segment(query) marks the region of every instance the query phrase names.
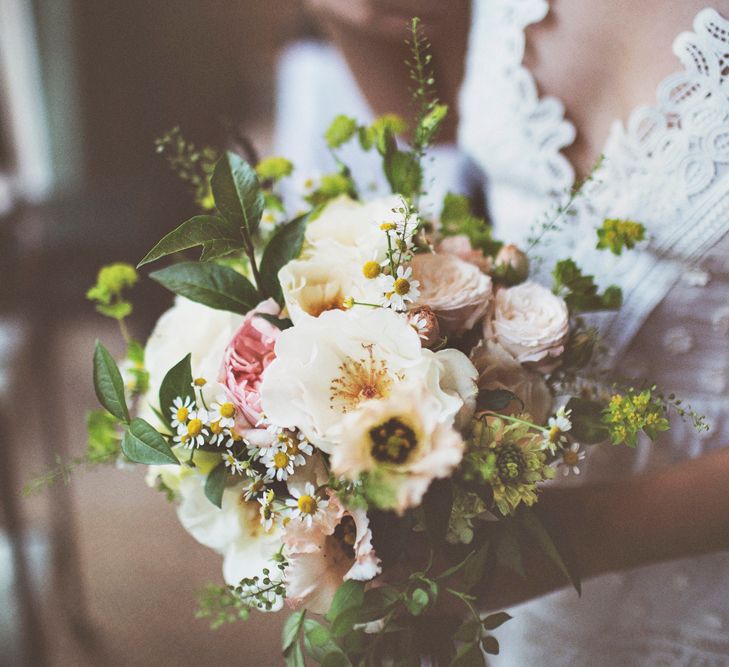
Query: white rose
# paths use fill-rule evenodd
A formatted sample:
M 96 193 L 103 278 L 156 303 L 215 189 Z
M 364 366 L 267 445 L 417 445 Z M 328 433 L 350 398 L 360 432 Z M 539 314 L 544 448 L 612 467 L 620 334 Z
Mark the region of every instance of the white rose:
M 569 333 L 569 314 L 565 301 L 541 285 L 533 282 L 526 282 L 516 286 L 499 290 L 496 295 L 492 327 L 495 339 L 521 363 L 536 363 L 541 362 L 540 366 L 546 370 L 564 351 L 564 347 Z
M 282 530 L 275 525 L 268 533 L 260 524 L 259 505 L 256 501 L 241 501 L 242 484 L 226 488 L 223 494 L 222 509 L 215 506 L 206 498 L 204 490 L 205 478 L 199 474 L 185 475 L 180 481 L 179 488 L 180 503 L 177 510 L 179 519 L 184 528 L 201 544 L 214 550 L 223 556 L 223 575 L 227 584 L 237 586 L 243 578 L 261 574 L 262 569 L 270 566 L 271 559 L 281 546 Z
M 474 392 L 476 371 L 464 355 L 454 350 L 436 353 L 422 347 L 418 335 L 404 317 L 388 309 L 356 308 L 350 311 L 327 311 L 317 318 L 307 318 L 282 333 L 276 344 L 276 358 L 265 371 L 261 391 L 263 410 L 272 423 L 282 427 L 297 427 L 315 444 L 328 453 L 340 439 L 342 416 L 355 409 L 364 401 L 388 397 L 395 385 L 406 380 L 419 380 L 427 385 L 438 406 L 438 421 L 451 424 Z
M 328 203 L 318 216 L 308 226 L 304 237 L 309 247 L 315 248 L 323 242 L 335 242 L 343 246 L 354 248 L 372 259 L 371 255 L 376 254 L 379 259 L 383 259 L 387 248 L 387 235 L 379 228 L 383 222 L 393 222 L 397 217 L 392 210 L 402 207 L 402 199 L 396 195 L 375 199 L 368 202 L 354 201 L 344 194 Z M 303 254 L 306 256 L 306 247 Z
M 278 275 L 287 309 L 290 319 L 296 324 L 307 315 L 315 317 L 328 310 L 343 308 L 345 298 L 350 297 L 363 302 L 371 302 L 376 299 L 379 293 L 375 281 L 366 279 L 362 272 L 362 267 L 367 258 L 355 249 L 332 243 L 321 243 L 313 253 L 308 254 L 305 258 L 290 261 L 280 270 Z
M 507 412 L 528 412 L 536 423 L 544 425 L 551 411 L 553 398 L 541 374 L 529 370 L 516 361 L 501 345 L 492 341 L 485 341 L 471 351 L 471 359 L 478 372 L 478 388 L 488 390 L 507 390 L 519 397 L 523 403 L 523 407 L 515 401 Z
M 448 336 L 455 335 L 471 329 L 488 310 L 492 296 L 492 279 L 474 265 L 450 254 L 421 253 L 415 256 L 412 261 L 413 277 L 420 282 L 420 294 L 415 305 L 428 305 L 438 317 L 442 334 Z
M 141 403 L 140 416 L 157 423 L 150 405 L 157 407 L 159 388 L 167 372 L 187 354 L 191 353 L 191 364 L 193 377 L 205 377 L 209 383 L 202 389 L 206 399 L 213 400 L 220 391 L 216 382 L 222 361 L 223 354 L 233 335 L 243 321 L 243 316 L 211 308 L 178 296 L 173 306 L 159 318 L 147 342 L 145 350 L 145 366 L 149 373 L 149 389 L 146 400 Z

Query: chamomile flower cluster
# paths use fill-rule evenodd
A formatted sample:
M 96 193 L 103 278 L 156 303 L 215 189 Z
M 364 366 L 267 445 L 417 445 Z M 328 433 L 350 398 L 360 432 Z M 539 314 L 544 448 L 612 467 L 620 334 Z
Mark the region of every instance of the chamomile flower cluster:
M 224 447 L 229 449 L 242 439 L 235 431 L 235 421 L 236 407 L 224 397 L 220 397 L 207 408 L 200 389 L 205 385 L 204 379 L 200 378 L 192 382 L 194 396 L 187 395 L 175 398 L 170 409 L 170 424 L 174 431 L 173 442 L 188 449 L 198 449 L 204 446 Z

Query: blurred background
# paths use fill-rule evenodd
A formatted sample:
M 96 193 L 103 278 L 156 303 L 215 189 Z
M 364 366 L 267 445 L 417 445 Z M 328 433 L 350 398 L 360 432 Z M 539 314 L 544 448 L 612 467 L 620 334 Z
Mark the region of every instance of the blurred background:
M 316 141 L 333 112 L 350 112 L 366 121 L 368 112 L 341 58 L 322 41 L 314 25 L 295 0 L 0 0 L 0 449 L 0 665 L 156 665 L 279 664 L 279 619 L 254 617 L 245 625 L 231 625 L 211 635 L 207 621 L 194 619 L 197 593 L 209 582 L 222 583 L 220 558 L 188 537 L 163 495 L 146 487 L 142 471 L 100 466 L 28 498 L 20 497 L 23 484 L 64 460 L 83 455 L 86 443 L 84 413 L 96 404 L 91 381 L 91 356 L 95 337 L 121 355 L 121 341 L 114 324 L 96 314 L 84 297 L 101 264 L 118 259 L 135 264 L 157 239 L 196 211 L 189 191 L 154 150 L 154 140 L 178 124 L 184 136 L 198 145 L 224 146 L 229 139 L 247 138 L 246 148 L 262 155 L 283 152 L 303 171 L 327 166 Z M 134 291 L 133 335 L 142 341 L 172 297 L 156 284 L 143 279 Z

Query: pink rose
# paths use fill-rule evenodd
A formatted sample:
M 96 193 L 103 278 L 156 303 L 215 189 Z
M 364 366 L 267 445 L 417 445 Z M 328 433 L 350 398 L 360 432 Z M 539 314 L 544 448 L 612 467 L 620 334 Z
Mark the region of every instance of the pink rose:
M 484 255 L 482 250 L 473 248 L 468 237 L 464 234 L 460 234 L 443 238 L 438 245 L 437 252 L 454 255 L 463 260 L 476 266 L 485 273 L 490 273 L 492 269 L 492 258 Z
M 227 395 L 247 423 L 239 423 L 239 428 L 244 429 L 255 427 L 261 418 L 260 389 L 263 373 L 275 357 L 274 346 L 281 332 L 277 327 L 258 315 L 262 313 L 277 316 L 280 310 L 274 300 L 268 299 L 249 312 L 226 348 L 218 381 L 224 385 Z

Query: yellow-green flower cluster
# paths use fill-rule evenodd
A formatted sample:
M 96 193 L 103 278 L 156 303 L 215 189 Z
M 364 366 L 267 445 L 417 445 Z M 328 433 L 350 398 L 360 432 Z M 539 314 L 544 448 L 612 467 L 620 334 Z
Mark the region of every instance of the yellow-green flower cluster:
M 135 268 L 129 264 L 118 262 L 102 267 L 99 271 L 96 284 L 88 290 L 86 295 L 89 300 L 96 302 L 96 310 L 106 316 L 120 320 L 132 313 L 132 304 L 124 299 L 122 293 L 126 289 L 134 286 L 139 278 Z
M 607 249 L 616 255 L 620 255 L 625 248 L 630 249 L 634 248 L 636 244 L 645 239 L 645 227 L 640 223 L 628 220 L 618 219 L 606 219 L 603 223 L 602 228 L 598 229 L 598 249 Z
M 631 447 L 635 447 L 638 439 L 638 434 L 642 431 L 653 441 L 659 433 L 669 429 L 669 422 L 666 416 L 666 407 L 663 401 L 653 395 L 655 387 L 638 392 L 631 388 L 625 395 L 617 394 L 612 396 L 604 413 L 602 421 L 609 429 L 612 444 L 625 444 Z
M 542 447 L 543 434 L 531 428 L 527 423 L 506 421 L 490 415 L 475 422 L 469 445 L 469 450 L 464 459 L 464 476 L 467 481 L 483 481 L 491 487 L 495 507 L 504 515 L 512 514 L 522 502 L 529 507 L 537 501 L 538 484 L 554 476 L 554 469 L 547 464 L 546 455 Z M 525 422 L 530 418 L 525 415 Z

